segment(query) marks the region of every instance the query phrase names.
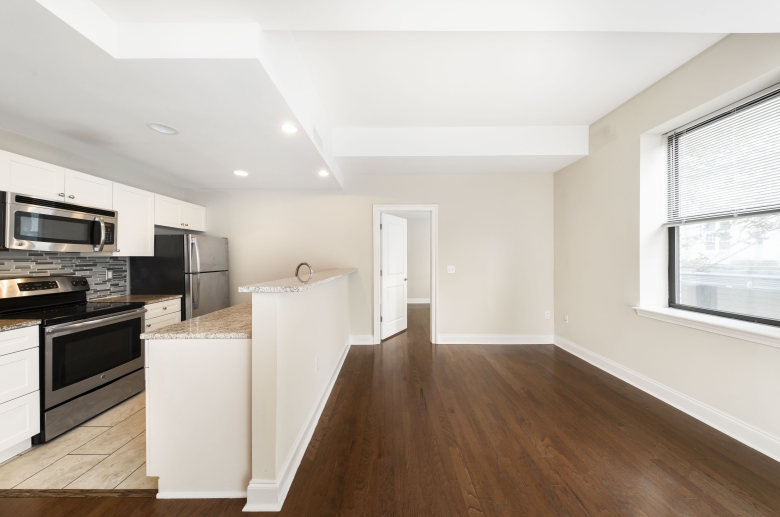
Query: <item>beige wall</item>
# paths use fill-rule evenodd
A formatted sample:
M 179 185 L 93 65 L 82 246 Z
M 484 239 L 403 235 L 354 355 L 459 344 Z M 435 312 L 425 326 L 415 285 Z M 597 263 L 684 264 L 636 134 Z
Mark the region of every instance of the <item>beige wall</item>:
M 298 262 L 309 261 L 316 270 L 350 266 L 359 268 L 359 273 L 350 277 L 351 333 L 355 335 L 372 335 L 372 205 L 377 204 L 439 204 L 439 331 L 443 334 L 552 334 L 552 320 L 544 320 L 544 313 L 553 305 L 553 175 L 399 175 L 357 175 L 348 178 L 343 192 L 265 190 L 201 192 L 199 202 L 207 204 L 210 234 L 227 236 L 230 240 L 231 288 L 234 302 L 249 301 L 236 291 L 239 285 L 292 276 Z M 447 264 L 456 266 L 457 274 L 446 274 Z
M 729 36 L 591 126 L 589 156 L 555 174 L 555 334 L 780 439 L 780 413 L 777 409 L 780 390 L 780 349 L 641 317 L 631 308 L 640 304 L 640 135 L 673 121 L 678 125 L 705 103 L 709 112 L 723 105 L 736 89 L 744 92 L 746 82 L 756 91 L 780 80 L 780 35 L 734 35 Z M 662 188 L 658 204 L 665 204 Z M 570 323 L 563 323 L 564 313 L 569 315 Z
M 409 299 L 430 299 L 430 217 L 427 213 L 425 218 L 407 218 L 407 257 L 408 291 L 407 295 Z

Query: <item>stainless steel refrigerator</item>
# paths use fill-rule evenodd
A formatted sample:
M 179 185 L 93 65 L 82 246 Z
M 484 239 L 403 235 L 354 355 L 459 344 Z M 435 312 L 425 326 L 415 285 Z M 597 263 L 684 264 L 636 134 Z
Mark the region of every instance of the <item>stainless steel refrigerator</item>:
M 130 294 L 182 294 L 182 318 L 186 320 L 225 308 L 229 306 L 228 258 L 228 239 L 192 234 L 181 234 L 177 235 L 155 235 L 155 257 L 130 257 Z

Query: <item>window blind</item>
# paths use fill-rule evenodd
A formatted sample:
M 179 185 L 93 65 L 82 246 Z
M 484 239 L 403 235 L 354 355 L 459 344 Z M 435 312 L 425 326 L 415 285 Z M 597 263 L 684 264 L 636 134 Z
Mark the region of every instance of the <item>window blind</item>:
M 774 87 L 667 134 L 668 196 L 668 214 L 666 227 L 691 223 L 767 213 L 780 212 L 780 87 Z

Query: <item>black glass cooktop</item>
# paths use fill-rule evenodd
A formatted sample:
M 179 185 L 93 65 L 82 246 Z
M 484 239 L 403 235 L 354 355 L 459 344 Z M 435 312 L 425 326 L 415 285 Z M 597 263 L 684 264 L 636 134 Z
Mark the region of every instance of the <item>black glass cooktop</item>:
M 51 325 L 75 321 L 123 312 L 144 307 L 144 303 L 132 302 L 112 303 L 90 302 L 82 302 L 73 304 L 35 309 L 26 310 L 18 312 L 6 312 L 0 315 L 0 319 L 40 319 L 43 325 Z

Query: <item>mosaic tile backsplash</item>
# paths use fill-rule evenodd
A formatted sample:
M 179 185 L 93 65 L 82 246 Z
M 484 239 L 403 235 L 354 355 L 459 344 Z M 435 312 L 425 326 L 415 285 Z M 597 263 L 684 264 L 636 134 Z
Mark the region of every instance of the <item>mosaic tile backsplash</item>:
M 127 257 L 117 257 L 93 255 L 84 255 L 72 253 L 7 251 L 0 251 L 0 278 L 35 276 L 84 276 L 89 280 L 90 290 L 87 295 L 89 299 L 128 294 L 128 277 L 129 261 Z M 112 280 L 106 280 L 106 274 L 109 270 L 113 272 Z

